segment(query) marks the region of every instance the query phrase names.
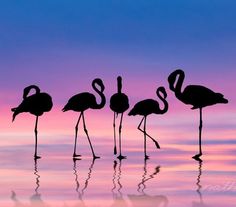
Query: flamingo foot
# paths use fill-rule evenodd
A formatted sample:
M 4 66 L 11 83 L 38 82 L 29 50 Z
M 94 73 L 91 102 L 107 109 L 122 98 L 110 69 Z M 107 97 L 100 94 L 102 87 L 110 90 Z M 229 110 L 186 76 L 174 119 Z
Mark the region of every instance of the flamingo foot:
M 75 158 L 76 157 L 80 157 L 82 155 L 76 154 L 74 152 L 73 157 Z
M 101 157 L 94 155 L 93 156 L 94 161 L 95 159 L 99 159 Z
M 120 154 L 117 158 L 120 160 L 124 159 L 128 158 L 127 157 Z
M 197 161 L 202 161 L 202 159 L 200 158 L 202 155 L 202 153 L 198 153 L 200 154 L 196 154 L 195 156 L 191 157 Z
M 149 156 L 147 155 L 145 155 L 145 160 L 149 159 Z
M 34 160 L 40 159 L 41 157 L 37 155 L 34 155 Z
M 77 157 L 73 157 L 73 160 L 74 162 L 78 160 L 81 160 L 81 158 Z

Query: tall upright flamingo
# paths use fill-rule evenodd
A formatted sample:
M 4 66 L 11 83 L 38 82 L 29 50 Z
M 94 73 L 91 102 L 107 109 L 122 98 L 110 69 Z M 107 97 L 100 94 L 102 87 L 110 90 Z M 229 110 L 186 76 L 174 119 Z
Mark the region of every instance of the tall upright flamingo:
M 101 97 L 101 103 L 97 103 L 96 98 L 94 95 L 88 92 L 85 92 L 77 94 L 71 97 L 68 102 L 64 107 L 62 110 L 64 112 L 70 110 L 72 110 L 80 113 L 78 120 L 75 127 L 75 138 L 74 149 L 73 158 L 75 158 L 82 155 L 80 155 L 76 154 L 77 137 L 78 131 L 78 126 L 82 116 L 84 131 L 87 137 L 93 156 L 94 159 L 99 158 L 99 157 L 95 155 L 92 144 L 91 143 L 86 126 L 84 114 L 84 111 L 88 109 L 100 109 L 104 107 L 106 102 L 106 99 L 104 94 L 103 93 L 105 88 L 103 83 L 101 79 L 97 78 L 92 81 L 92 87 L 97 94 Z M 96 87 L 99 85 L 100 89 Z
M 138 130 L 139 130 L 144 133 L 144 153 L 145 159 L 148 159 L 149 157 L 146 153 L 146 136 L 150 138 L 155 144 L 157 148 L 161 148 L 160 147 L 157 141 L 148 134 L 146 132 L 146 120 L 148 115 L 153 114 L 163 114 L 167 112 L 168 110 L 168 102 L 166 101 L 167 95 L 166 91 L 164 87 L 160 87 L 156 89 L 156 94 L 161 101 L 163 102 L 164 106 L 163 110 L 162 108 L 161 110 L 159 104 L 156 100 L 150 99 L 143 100 L 135 104 L 135 105 L 129 113 L 128 115 L 131 116 L 131 115 L 136 116 L 134 115 L 139 115 L 143 116 L 143 117 L 139 125 L 138 126 Z M 144 126 L 142 130 L 140 127 L 143 121 L 144 122 Z
M 117 78 L 117 86 L 118 92 L 112 95 L 110 99 L 110 107 L 111 109 L 114 113 L 113 123 L 114 133 L 114 154 L 117 154 L 116 143 L 116 137 L 115 122 L 116 116 L 118 116 L 119 112 L 121 115 L 119 129 L 119 154 L 118 159 L 123 159 L 126 157 L 122 155 L 121 150 L 121 133 L 123 117 L 123 113 L 129 108 L 129 100 L 127 95 L 121 92 L 122 88 L 122 78 L 123 77 L 119 76 Z
M 16 116 L 21 113 L 26 112 L 28 112 L 36 116 L 35 131 L 34 129 L 35 135 L 35 149 L 34 158 L 37 159 L 41 158 L 41 157 L 37 155 L 37 138 L 38 130 L 37 132 L 38 121 L 38 117 L 42 115 L 45 112 L 49 112 L 51 109 L 53 105 L 52 99 L 50 95 L 49 94 L 40 92 L 40 90 L 38 86 L 34 85 L 29 85 L 31 86 L 26 87 L 23 92 L 23 100 L 19 106 L 11 109 L 13 113 L 13 120 L 11 121 L 14 121 Z M 35 90 L 35 94 L 28 96 L 30 92 L 33 88 Z
M 177 69 L 169 75 L 168 80 L 170 89 L 174 92 L 176 97 L 182 102 L 186 104 L 189 104 L 193 106 L 192 109 L 199 109 L 200 113 L 199 135 L 199 153 L 192 157 L 196 160 L 201 160 L 200 158 L 202 155 L 201 141 L 202 125 L 202 108 L 220 103 L 224 103 L 224 104 L 228 103 L 228 100 L 224 98 L 223 94 L 214 92 L 211 90 L 203 86 L 199 85 L 190 85 L 186 86 L 184 90 L 182 92 L 182 86 L 184 81 L 185 75 L 184 71 L 180 70 L 182 69 Z

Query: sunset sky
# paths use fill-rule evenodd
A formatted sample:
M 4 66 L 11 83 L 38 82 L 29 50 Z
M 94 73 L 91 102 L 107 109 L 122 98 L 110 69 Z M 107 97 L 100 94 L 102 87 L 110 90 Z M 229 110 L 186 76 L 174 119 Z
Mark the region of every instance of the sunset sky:
M 120 74 L 123 78 L 123 91 L 129 96 L 131 108 L 138 100 L 149 98 L 158 99 L 155 94 L 156 88 L 162 85 L 166 87 L 168 94 L 169 110 L 167 114 L 162 116 L 151 116 L 148 120 L 148 128 L 159 137 L 159 141 L 164 144 L 173 143 L 196 142 L 198 126 L 198 111 L 191 111 L 189 107 L 178 101 L 168 87 L 167 77 L 173 70 L 180 68 L 184 70 L 186 75 L 184 86 L 191 84 L 202 84 L 215 91 L 223 93 L 230 103 L 226 105 L 217 105 L 205 110 L 203 115 L 205 140 L 218 144 L 222 142 L 230 143 L 234 141 L 236 130 L 236 95 L 235 91 L 236 63 L 236 14 L 235 10 L 236 4 L 235 0 L 200 0 L 196 1 L 182 0 L 175 1 L 157 0 L 123 0 L 119 1 L 97 0 L 77 1 L 51 0 L 33 1 L 29 0 L 21 1 L 1 1 L 0 12 L 0 146 L 8 145 L 33 144 L 33 130 L 35 117 L 29 114 L 19 115 L 14 123 L 11 123 L 11 113 L 10 108 L 17 106 L 22 100 L 23 89 L 28 85 L 35 84 L 53 97 L 54 105 L 53 110 L 40 118 L 39 130 L 41 134 L 40 143 L 57 143 L 62 142 L 73 143 L 74 126 L 79 114 L 72 112 L 61 113 L 61 110 L 71 96 L 79 92 L 88 91 L 92 92 L 91 83 L 94 78 L 99 77 L 104 81 L 107 100 L 105 108 L 100 111 L 90 111 L 86 113 L 88 126 L 91 136 L 112 139 L 112 113 L 109 109 L 109 97 L 116 92 L 116 77 Z M 141 117 L 125 117 L 124 124 L 124 131 L 127 141 L 131 141 L 139 136 L 142 141 L 142 136 L 136 129 Z

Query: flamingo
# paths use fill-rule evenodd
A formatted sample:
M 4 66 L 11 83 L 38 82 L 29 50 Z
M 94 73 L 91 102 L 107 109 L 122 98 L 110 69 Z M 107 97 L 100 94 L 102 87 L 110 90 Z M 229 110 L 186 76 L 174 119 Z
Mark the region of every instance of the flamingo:
M 139 125 L 138 126 L 138 130 L 139 130 L 144 133 L 144 153 L 145 159 L 149 159 L 149 156 L 147 156 L 146 151 L 146 136 L 150 138 L 155 144 L 157 148 L 161 148 L 160 147 L 157 141 L 148 134 L 146 132 L 146 124 L 147 116 L 151 114 L 163 114 L 167 112 L 168 110 L 168 102 L 166 101 L 167 95 L 166 91 L 164 87 L 160 87 L 156 89 L 156 94 L 161 101 L 163 102 L 164 106 L 163 110 L 162 108 L 161 110 L 159 104 L 156 100 L 150 99 L 143 100 L 135 104 L 135 105 L 131 110 L 128 115 L 131 116 L 131 115 L 136 116 L 134 115 L 139 115 L 143 116 L 143 117 Z M 143 129 L 139 128 L 144 121 L 144 125 Z
M 75 127 L 75 136 L 74 149 L 73 158 L 75 159 L 81 155 L 76 154 L 77 137 L 78 133 L 78 126 L 82 116 L 84 131 L 87 137 L 93 156 L 94 159 L 99 158 L 99 157 L 95 155 L 92 144 L 89 137 L 87 128 L 86 127 L 84 112 L 88 109 L 100 109 L 104 107 L 106 102 L 106 99 L 103 93 L 105 88 L 103 83 L 101 79 L 97 78 L 92 81 L 92 87 L 97 94 L 101 97 L 101 103 L 98 104 L 96 101 L 96 97 L 92 94 L 88 92 L 85 92 L 77 94 L 71 97 L 68 102 L 61 111 L 65 112 L 69 110 L 72 110 L 80 113 L 78 120 Z M 99 89 L 98 87 L 97 89 L 97 85 L 101 88 Z
M 115 122 L 116 116 L 118 116 L 119 112 L 121 115 L 119 129 L 119 154 L 118 159 L 122 159 L 127 158 L 121 154 L 121 133 L 123 117 L 123 113 L 129 108 L 129 100 L 127 95 L 121 92 L 122 88 L 122 78 L 123 77 L 119 76 L 117 78 L 117 86 L 118 92 L 112 95 L 110 99 L 110 107 L 111 109 L 114 113 L 113 125 L 114 131 L 114 154 L 117 154 L 116 143 L 116 139 Z
M 14 121 L 17 115 L 24 112 L 28 112 L 36 116 L 35 128 L 34 133 L 35 131 L 35 148 L 34 159 L 38 159 L 41 158 L 41 157 L 37 155 L 37 145 L 38 141 L 37 138 L 38 132 L 37 128 L 38 124 L 38 118 L 45 112 L 49 112 L 52 108 L 53 104 L 51 96 L 49 94 L 40 92 L 40 90 L 38 86 L 34 85 L 29 85 L 31 86 L 26 87 L 23 92 L 23 100 L 19 106 L 11 109 L 13 113 L 13 117 L 12 121 Z M 33 88 L 35 90 L 35 94 L 28 96 L 28 95 Z
M 168 79 L 170 90 L 172 90 L 177 98 L 178 99 L 185 104 L 189 104 L 193 106 L 191 109 L 199 109 L 200 114 L 199 135 L 199 153 L 192 157 L 193 159 L 197 160 L 201 160 L 200 158 L 202 155 L 201 139 L 202 127 L 202 109 L 205 107 L 213 105 L 220 103 L 224 103 L 224 104 L 228 103 L 228 100 L 224 98 L 223 94 L 219 93 L 217 93 L 203 86 L 199 85 L 190 85 L 186 86 L 182 93 L 182 87 L 185 76 L 185 74 L 183 70 L 179 69 L 177 69 L 169 75 Z M 178 80 L 177 78 L 178 75 Z

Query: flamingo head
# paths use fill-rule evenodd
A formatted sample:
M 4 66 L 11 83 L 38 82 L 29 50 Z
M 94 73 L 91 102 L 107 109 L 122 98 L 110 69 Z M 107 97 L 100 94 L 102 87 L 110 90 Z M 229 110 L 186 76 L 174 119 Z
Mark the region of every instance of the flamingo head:
M 179 69 L 176 70 L 169 75 L 168 78 L 169 86 L 170 90 L 175 91 L 176 91 L 176 87 L 178 80 L 177 81 L 177 76 L 182 77 L 180 78 L 184 79 L 185 75 L 183 70 Z

